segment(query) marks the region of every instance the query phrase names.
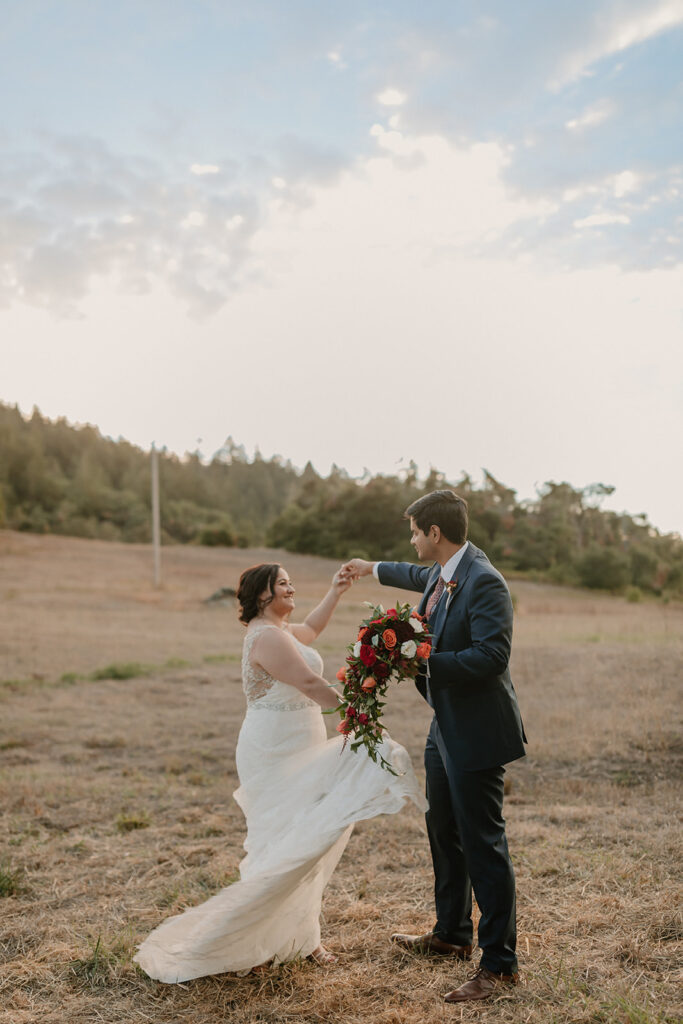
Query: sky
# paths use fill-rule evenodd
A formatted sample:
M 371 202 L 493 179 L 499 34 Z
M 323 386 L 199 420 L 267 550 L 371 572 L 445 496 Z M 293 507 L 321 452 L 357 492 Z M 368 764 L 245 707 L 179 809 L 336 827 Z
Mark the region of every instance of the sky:
M 246 448 L 328 472 L 334 462 L 352 474 L 396 473 L 414 460 L 424 475 L 432 465 L 452 479 L 488 471 L 527 500 L 548 480 L 615 486 L 604 507 L 644 514 L 662 531 L 683 531 L 680 455 L 683 417 L 683 0 L 518 0 L 331 1 L 319 0 L 0 0 L 0 401 L 98 426 L 105 435 L 211 457 L 229 436 Z

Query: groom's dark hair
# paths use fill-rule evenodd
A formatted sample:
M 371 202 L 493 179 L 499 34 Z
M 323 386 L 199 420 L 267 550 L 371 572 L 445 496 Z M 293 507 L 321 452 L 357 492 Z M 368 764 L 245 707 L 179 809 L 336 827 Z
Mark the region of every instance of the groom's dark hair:
M 468 525 L 468 506 L 466 501 L 452 490 L 443 489 L 428 493 L 415 501 L 405 510 L 404 519 L 412 518 L 420 530 L 426 534 L 433 524 L 438 526 L 444 536 L 452 543 L 463 545 L 467 539 Z

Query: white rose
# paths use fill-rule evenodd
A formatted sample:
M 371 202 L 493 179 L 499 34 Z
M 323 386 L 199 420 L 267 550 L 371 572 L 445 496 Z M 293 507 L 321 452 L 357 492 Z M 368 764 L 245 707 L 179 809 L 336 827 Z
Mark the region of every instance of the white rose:
M 374 647 L 377 647 L 379 640 L 378 636 L 374 635 L 371 642 Z
M 411 616 L 409 619 L 410 624 L 415 633 L 420 633 L 424 632 L 424 626 L 422 622 L 418 619 Z
M 361 641 L 357 641 L 353 649 L 353 656 L 357 659 L 360 655 L 361 646 Z
M 413 640 L 408 640 L 401 645 L 401 654 L 408 658 L 413 658 L 415 655 L 417 650 L 417 646 Z

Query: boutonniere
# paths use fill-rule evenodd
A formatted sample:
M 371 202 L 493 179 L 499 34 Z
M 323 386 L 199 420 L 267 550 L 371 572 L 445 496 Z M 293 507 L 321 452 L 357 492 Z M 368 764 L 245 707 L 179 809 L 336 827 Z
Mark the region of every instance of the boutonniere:
M 453 580 L 445 583 L 445 587 L 447 592 L 446 605 L 446 610 L 449 607 L 458 586 L 458 579 L 457 577 Z

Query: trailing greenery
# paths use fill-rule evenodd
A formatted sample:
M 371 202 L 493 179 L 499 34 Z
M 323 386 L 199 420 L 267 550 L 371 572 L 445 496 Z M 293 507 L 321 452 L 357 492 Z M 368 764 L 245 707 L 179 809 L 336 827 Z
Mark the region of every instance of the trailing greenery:
M 518 501 L 515 493 L 486 471 L 483 485 L 476 487 L 468 475 L 450 483 L 436 469 L 420 481 L 415 465 L 398 475 L 354 479 L 336 467 L 323 479 L 309 463 L 302 472 L 277 456 L 265 461 L 259 454 L 249 461 L 243 448 L 230 439 L 207 465 L 196 452 L 180 457 L 163 450 L 160 454 L 161 513 L 163 542 L 250 546 L 266 544 L 292 551 L 337 558 L 354 555 L 377 559 L 414 558 L 402 510 L 417 497 L 438 487 L 453 486 L 470 504 L 470 537 L 505 571 L 577 585 L 625 592 L 632 602 L 645 593 L 683 595 L 683 544 L 677 535 L 659 533 L 642 514 L 634 516 L 601 510 L 600 504 L 614 489 L 599 483 L 579 490 L 566 483 L 547 482 L 533 501 Z M 17 408 L 0 404 L 0 528 L 142 542 L 150 542 L 150 455 L 126 441 L 104 438 L 94 426 L 73 427 L 64 420 L 50 421 L 37 411 L 25 418 Z

